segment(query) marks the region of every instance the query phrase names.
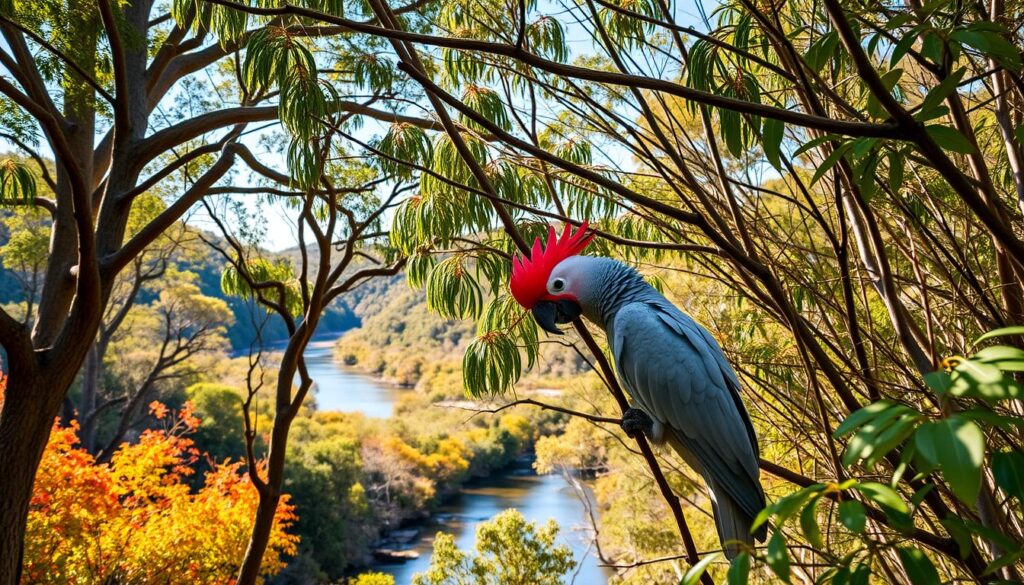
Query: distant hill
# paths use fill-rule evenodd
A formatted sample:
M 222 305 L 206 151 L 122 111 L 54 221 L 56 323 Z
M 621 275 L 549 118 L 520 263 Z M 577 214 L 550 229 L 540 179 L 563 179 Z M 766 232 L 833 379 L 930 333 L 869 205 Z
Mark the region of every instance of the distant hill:
M 347 304 L 361 321 L 361 325 L 347 332 L 340 338 L 336 347 L 336 357 L 347 365 L 404 386 L 419 386 L 423 390 L 449 396 L 454 387 L 461 394 L 461 361 L 465 349 L 475 336 L 475 323 L 471 320 L 457 321 L 444 319 L 428 311 L 423 291 L 409 289 L 403 275 L 375 281 L 358 294 L 346 299 Z M 544 347 L 542 360 L 529 374 L 523 385 L 542 386 L 556 386 L 590 367 L 571 348 L 557 345 Z
M 229 326 L 227 332 L 233 351 L 246 351 L 255 339 L 259 322 L 265 319 L 266 312 L 249 301 L 224 295 L 220 285 L 221 275 L 227 262 L 215 250 L 208 250 L 199 260 L 179 261 L 179 267 L 197 274 L 199 278 L 199 287 L 205 295 L 225 300 L 235 315 L 234 323 Z M 332 304 L 324 314 L 319 328 L 321 332 L 342 332 L 359 326 L 361 321 L 350 306 L 366 295 L 375 296 L 374 289 L 366 286 L 366 290 L 357 290 Z M 15 273 L 5 268 L 0 260 L 0 304 L 20 303 L 25 300 L 22 285 Z M 279 317 L 268 319 L 263 329 L 263 339 L 267 344 L 287 338 L 287 329 Z M 144 304 L 153 300 L 157 293 L 142 291 L 139 301 Z M 0 228 L 0 246 L 6 243 L 9 236 L 4 229 Z M 204 233 L 205 237 L 215 240 L 220 239 L 209 233 Z M 288 251 L 283 256 L 292 257 Z M 276 254 L 266 254 L 272 258 Z

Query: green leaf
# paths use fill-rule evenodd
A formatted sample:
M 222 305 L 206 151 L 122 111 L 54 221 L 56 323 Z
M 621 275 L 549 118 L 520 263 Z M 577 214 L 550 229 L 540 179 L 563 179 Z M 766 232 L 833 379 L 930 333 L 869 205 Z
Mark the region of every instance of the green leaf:
M 1020 50 L 997 32 L 979 27 L 969 27 L 969 29 L 962 29 L 954 31 L 950 34 L 950 38 L 972 47 L 993 58 L 1004 67 L 1012 71 L 1020 70 L 1021 60 Z
M 751 564 L 751 559 L 749 554 L 745 552 L 741 552 L 733 559 L 727 574 L 727 585 L 747 585 L 749 579 L 749 575 Z
M 881 400 L 863 407 L 849 415 L 837 428 L 832 435 L 837 439 L 852 432 L 870 420 L 892 407 L 900 405 L 890 400 Z
M 858 500 L 846 500 L 839 503 L 838 510 L 840 521 L 844 526 L 852 532 L 859 534 L 863 531 L 866 523 L 866 518 L 864 506 Z
M 986 567 L 982 574 L 983 576 L 992 574 L 1003 568 L 1017 563 L 1024 555 L 1024 548 L 1020 548 L 1010 552 L 996 559 L 987 566 Z
M 973 545 L 972 534 L 970 529 L 958 518 L 950 516 L 940 521 L 949 533 L 958 546 L 961 559 L 965 559 L 971 552 Z
M 982 464 L 984 460 L 985 438 L 981 430 L 974 422 L 957 416 L 946 419 L 927 423 L 919 428 L 915 436 L 915 443 L 919 453 L 941 470 L 952 491 L 965 503 L 973 507 L 980 488 Z
M 955 396 L 971 396 L 985 398 L 991 400 L 998 400 L 1014 396 L 1019 389 L 1015 383 L 1006 377 L 998 366 L 973 359 L 961 361 L 951 374 L 952 384 L 950 393 Z
M 986 340 L 996 337 L 1007 336 L 1013 336 L 1024 335 L 1024 326 L 1011 326 L 993 330 L 986 333 L 976 339 L 973 343 L 974 347 Z
M 924 380 L 927 386 L 935 392 L 940 395 L 944 394 L 949 391 L 952 383 L 949 373 L 941 371 L 936 371 L 924 375 Z
M 680 581 L 680 585 L 695 585 L 700 582 L 700 577 L 705 573 L 710 564 L 723 555 L 720 553 L 713 553 L 706 556 L 697 563 L 690 567 L 688 571 L 684 575 Z
M 812 185 L 822 178 L 833 166 L 838 163 L 845 154 L 852 146 L 852 142 L 847 142 L 835 148 L 832 152 L 819 166 L 813 176 L 810 183 Z
M 966 154 L 970 154 L 976 152 L 974 145 L 962 134 L 958 131 L 952 128 L 942 125 L 928 125 L 926 130 L 930 137 L 942 148 L 955 152 Z
M 979 350 L 970 360 L 992 365 L 1003 371 L 1024 371 L 1024 350 L 1015 347 L 1007 346 L 992 346 Z
M 899 547 L 898 551 L 901 562 L 911 583 L 939 583 L 940 579 L 937 571 L 932 563 L 928 558 L 920 549 Z
M 795 158 L 827 142 L 837 140 L 842 140 L 843 137 L 831 134 L 827 134 L 813 139 L 805 143 L 801 146 L 793 153 L 793 157 Z
M 501 394 L 511 388 L 518 380 L 521 374 L 521 360 L 518 347 L 510 336 L 502 332 L 491 332 L 486 335 L 478 337 L 471 342 L 463 358 L 463 377 L 465 389 L 473 396 Z
M 922 102 L 916 117 L 919 120 L 931 119 L 935 116 L 928 116 L 931 112 L 942 104 L 944 100 L 952 94 L 957 88 L 967 69 L 961 67 L 955 72 L 944 79 L 937 85 L 931 89 Z
M 786 583 L 790 583 L 790 561 L 786 547 L 786 542 L 784 537 L 781 532 L 775 532 L 769 541 L 766 553 L 766 562 L 775 574 Z
M 836 54 L 835 51 L 838 46 L 839 39 L 836 30 L 831 30 L 823 35 L 811 44 L 804 56 L 804 60 L 813 71 L 820 72 L 828 61 L 834 58 Z
M 898 82 L 904 71 L 899 68 L 895 68 L 880 75 L 880 80 L 888 92 L 891 92 Z M 888 113 L 886 112 L 876 96 L 873 93 L 868 96 L 867 105 L 868 114 L 876 118 L 884 118 L 888 117 Z
M 888 486 L 880 483 L 872 482 L 864 482 L 854 486 L 854 488 L 862 493 L 869 499 L 884 507 L 904 513 L 909 513 L 910 510 L 904 501 L 895 490 Z
M 889 187 L 895 193 L 899 193 L 903 185 L 905 166 L 905 159 L 904 155 L 898 152 L 891 152 L 888 154 L 889 168 Z
M 0 204 L 26 204 L 31 203 L 36 195 L 36 183 L 34 175 L 26 166 L 9 159 L 1 159 L 0 164 Z
M 816 496 L 807 503 L 801 513 L 800 518 L 801 528 L 809 543 L 813 546 L 820 549 L 823 546 L 820 527 L 818 523 L 817 514 L 817 504 L 821 496 Z
M 1003 451 L 992 454 L 991 463 L 992 471 L 997 484 L 1007 493 L 1024 501 L 1024 455 L 1014 451 Z
M 917 38 L 918 35 L 914 33 L 908 33 L 900 39 L 893 49 L 890 59 L 890 67 L 894 67 L 909 51 L 912 47 Z
M 871 574 L 871 569 L 869 565 L 865 564 L 858 564 L 856 567 L 851 573 L 848 585 L 869 585 L 869 578 Z
M 771 165 L 780 171 L 782 167 L 780 154 L 781 152 L 781 145 L 784 135 L 784 123 L 778 120 L 770 118 L 766 118 L 763 123 L 762 136 L 763 146 L 766 157 Z

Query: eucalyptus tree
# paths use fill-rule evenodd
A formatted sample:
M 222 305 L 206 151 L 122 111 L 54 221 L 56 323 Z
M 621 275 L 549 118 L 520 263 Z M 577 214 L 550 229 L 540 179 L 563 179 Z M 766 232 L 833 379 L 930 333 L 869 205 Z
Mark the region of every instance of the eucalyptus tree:
M 775 495 L 791 494 L 764 513 L 777 522 L 767 550 L 739 556 L 733 571 L 744 573 L 754 555 L 780 576 L 843 582 L 876 573 L 896 581 L 928 579 L 940 568 L 946 579 L 1020 579 L 1021 510 L 1018 387 L 1010 375 L 1020 367 L 1020 328 L 1004 330 L 1011 345 L 982 348 L 975 358 L 942 359 L 972 352 L 982 331 L 1021 324 L 1024 275 L 1021 208 L 1022 104 L 1020 6 L 995 0 L 967 5 L 946 0 L 900 5 L 791 1 L 725 0 L 699 31 L 682 19 L 683 6 L 656 0 L 591 0 L 570 4 L 466 0 L 447 3 L 438 13 L 433 34 L 409 27 L 384 0 L 371 1 L 378 24 L 297 6 L 255 7 L 226 0 L 212 2 L 264 16 L 300 15 L 349 31 L 390 39 L 399 70 L 419 84 L 445 131 L 432 139 L 419 129 L 398 124 L 367 149 L 420 175 L 422 190 L 397 212 L 391 239 L 410 255 L 409 277 L 427 288 L 430 305 L 448 316 L 478 318 L 480 334 L 465 356 L 466 383 L 475 392 L 504 393 L 537 355 L 536 331 L 503 294 L 512 250 L 522 251 L 546 221 L 596 221 L 608 252 L 632 261 L 693 270 L 724 285 L 746 315 L 718 331 L 744 371 L 752 408 L 773 455 L 761 467 L 776 478 Z M 786 331 L 785 342 L 764 348 L 765 331 Z M 417 252 L 436 246 L 454 251 L 443 259 Z M 591 39 L 591 47 L 568 48 L 568 37 Z M 840 523 L 825 521 L 837 501 Z M 799 510 L 800 530 L 786 523 Z
M 0 584 L 18 582 L 25 522 L 35 472 L 54 420 L 91 347 L 119 274 L 214 188 L 254 197 L 269 194 L 257 186 L 227 184 L 229 178 L 253 165 L 267 170 L 246 147 L 247 137 L 281 129 L 287 137 L 286 161 L 299 189 L 269 191 L 274 197 L 303 193 L 318 148 L 314 130 L 320 117 L 336 113 L 432 127 L 430 120 L 396 115 L 384 105 L 395 95 L 386 69 L 375 63 L 373 38 L 357 38 L 289 16 L 258 18 L 204 3 L 176 2 L 170 7 L 145 0 L 130 3 L 34 0 L 0 1 L 0 124 L 5 141 L 29 156 L 0 160 L 0 195 L 8 206 L 34 206 L 49 214 L 49 245 L 38 302 L 24 319 L 0 312 L 0 337 L 9 381 L 0 417 L 0 465 L 6 472 L 0 487 Z M 163 210 L 134 233 L 128 234 L 129 216 L 139 197 L 153 189 L 174 186 Z M 263 39 L 265 50 L 288 63 L 276 69 L 253 67 L 253 54 L 242 49 L 252 38 Z M 37 176 L 47 183 L 52 197 L 36 189 Z M 349 13 L 359 19 L 358 7 Z
M 289 431 L 314 383 L 307 369 L 304 354 L 326 308 L 341 296 L 372 279 L 396 275 L 406 263 L 403 255 L 388 245 L 382 218 L 415 184 L 407 185 L 399 179 L 389 187 L 382 184 L 396 177 L 353 159 L 340 142 L 331 144 L 328 134 L 318 155 L 319 188 L 310 187 L 303 196 L 295 198 L 293 204 L 300 206 L 297 220 L 298 258 L 294 263 L 266 258 L 257 246 L 247 245 L 243 234 L 239 237 L 220 219 L 215 220 L 226 243 L 223 247 L 211 241 L 229 263 L 221 279 L 224 292 L 249 298 L 284 323 L 289 337 L 277 365 L 273 386 L 273 417 L 265 454 L 257 446 L 256 409 L 260 399 L 262 375 L 255 381 L 250 371 L 249 393 L 243 404 L 247 471 L 260 497 L 244 559 L 240 559 L 238 583 L 245 585 L 257 584 L 283 491 Z M 278 175 L 278 182 L 288 185 L 289 177 Z M 330 126 L 338 126 L 336 118 L 324 119 Z

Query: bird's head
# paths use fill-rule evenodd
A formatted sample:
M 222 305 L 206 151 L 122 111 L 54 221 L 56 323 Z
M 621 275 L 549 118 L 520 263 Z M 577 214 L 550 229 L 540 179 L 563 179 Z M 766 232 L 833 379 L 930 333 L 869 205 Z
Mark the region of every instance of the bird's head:
M 557 236 L 553 227 L 549 227 L 547 244 L 543 246 L 539 236 L 535 241 L 529 258 L 518 256 L 514 258 L 510 284 L 511 294 L 522 307 L 531 311 L 539 326 L 550 333 L 562 334 L 557 325 L 570 323 L 582 313 L 581 302 L 587 283 L 579 262 L 579 255 L 593 239 L 593 234 L 587 232 L 588 222 L 583 222 L 578 230 L 573 231 L 567 222 L 561 236 Z

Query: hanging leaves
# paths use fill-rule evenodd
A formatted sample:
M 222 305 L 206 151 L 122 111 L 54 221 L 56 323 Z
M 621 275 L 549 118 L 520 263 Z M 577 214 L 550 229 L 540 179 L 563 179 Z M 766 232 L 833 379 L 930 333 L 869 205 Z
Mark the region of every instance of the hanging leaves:
M 466 391 L 473 396 L 499 395 L 507 391 L 519 380 L 522 367 L 519 349 L 510 335 L 501 331 L 493 331 L 473 340 L 467 349 L 463 359 L 463 378 Z
M 430 163 L 433 153 L 433 148 L 429 138 L 424 130 L 411 124 L 399 122 L 391 125 L 386 133 L 376 144 L 376 148 L 390 157 L 399 161 L 405 161 L 412 164 L 425 166 Z M 411 178 L 415 171 L 410 165 L 400 163 L 385 157 L 377 157 L 377 164 L 387 173 L 403 179 Z
M 431 271 L 427 281 L 426 299 L 428 308 L 443 317 L 456 319 L 475 318 L 479 316 L 483 307 L 483 295 L 481 287 L 469 264 L 471 258 L 467 254 L 457 253 L 439 262 Z
M 27 166 L 18 163 L 9 158 L 0 160 L 0 204 L 6 205 L 19 204 L 30 204 L 36 196 L 36 182 L 35 177 Z
M 471 108 L 481 116 L 502 129 L 508 130 L 510 126 L 503 102 L 497 93 L 485 87 L 474 85 L 466 85 L 462 97 L 463 103 Z M 460 119 L 463 124 L 482 133 L 486 133 L 485 129 L 465 115 L 461 115 Z
M 244 263 L 241 271 L 233 264 L 229 264 L 221 274 L 221 290 L 226 295 L 252 299 L 258 299 L 260 295 L 272 302 L 279 303 L 293 316 L 299 315 L 304 311 L 298 279 L 294 275 L 290 266 L 284 261 L 273 263 L 261 258 L 249 260 Z

